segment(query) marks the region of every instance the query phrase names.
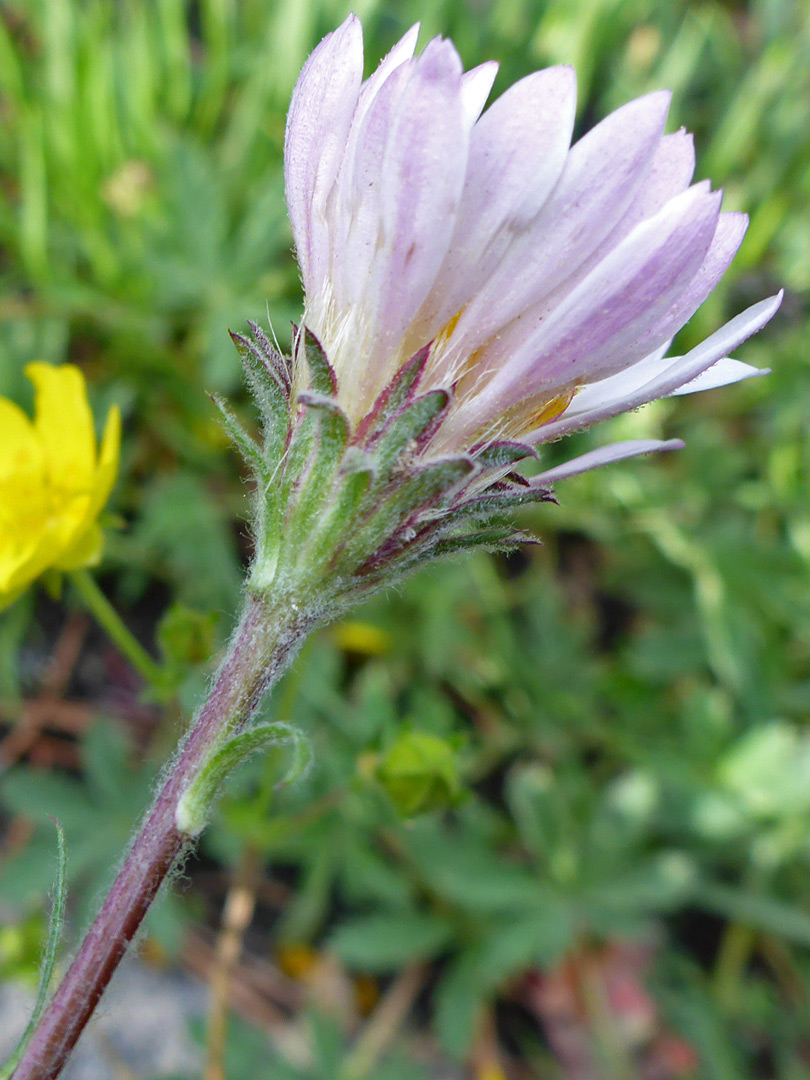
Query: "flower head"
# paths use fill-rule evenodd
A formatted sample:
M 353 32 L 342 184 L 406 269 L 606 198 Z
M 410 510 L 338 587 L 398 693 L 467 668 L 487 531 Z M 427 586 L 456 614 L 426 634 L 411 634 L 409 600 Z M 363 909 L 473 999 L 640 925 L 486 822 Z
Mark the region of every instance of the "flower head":
M 25 371 L 35 386 L 35 414 L 33 422 L 18 406 L 0 397 L 0 428 L 4 438 L 0 455 L 0 607 L 6 606 L 45 570 L 69 571 L 98 563 L 103 549 L 103 536 L 96 519 L 106 503 L 117 473 L 121 418 L 115 406 L 109 412 L 101 444 L 98 450 L 82 372 L 70 363 L 57 367 L 39 362 L 28 365 Z
M 693 184 L 694 154 L 691 136 L 683 130 L 664 135 L 670 94 L 654 92 L 615 111 L 572 146 L 576 89 L 573 69 L 559 66 L 526 76 L 483 110 L 498 67 L 490 62 L 465 73 L 452 42 L 436 38 L 414 57 L 418 26 L 408 32 L 364 83 L 362 29 L 354 15 L 316 48 L 299 78 L 289 115 L 285 150 L 287 199 L 306 296 L 305 321 L 335 368 L 338 399 L 352 422 L 359 424 L 398 369 L 421 348 L 431 347 L 421 387 L 452 390 L 452 405 L 432 440 L 429 453 L 457 451 L 505 437 L 537 444 L 686 387 L 695 391 L 759 373 L 726 355 L 772 316 L 780 298 L 759 303 L 685 357 L 665 357 L 670 341 L 712 291 L 733 257 L 746 231 L 746 215 L 720 212 L 721 195 L 704 182 Z
M 727 354 L 769 320 L 780 303 L 778 295 L 749 309 L 684 357 L 666 357 L 669 343 L 720 279 L 743 238 L 746 216 L 721 212 L 721 195 L 704 182 L 691 184 L 695 157 L 688 133 L 664 134 L 669 95 L 656 92 L 622 107 L 571 146 L 575 109 L 574 71 L 561 66 L 527 76 L 485 109 L 497 68 L 490 62 L 465 73 L 452 43 L 438 38 L 414 55 L 418 27 L 411 28 L 365 82 L 361 25 L 352 15 L 311 54 L 296 85 L 287 122 L 285 168 L 287 201 L 305 293 L 304 323 L 287 361 L 255 326 L 253 339 L 235 338 L 264 416 L 264 442 L 255 445 L 222 405 L 227 425 L 258 478 L 257 543 L 251 586 L 300 598 L 305 580 L 320 598 L 330 589 L 338 602 L 388 583 L 430 558 L 470 546 L 506 547 L 522 539 L 509 520 L 513 507 L 551 497 L 550 483 L 611 461 L 680 443 L 643 440 L 607 446 L 527 479 L 518 469 L 540 444 L 662 396 L 720 385 L 760 373 Z

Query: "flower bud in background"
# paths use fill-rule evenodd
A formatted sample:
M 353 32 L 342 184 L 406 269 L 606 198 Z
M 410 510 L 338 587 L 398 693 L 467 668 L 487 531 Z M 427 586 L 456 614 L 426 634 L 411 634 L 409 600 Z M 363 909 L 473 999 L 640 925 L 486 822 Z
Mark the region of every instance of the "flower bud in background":
M 36 388 L 34 422 L 10 400 L 0 399 L 0 608 L 7 606 L 45 571 L 71 571 L 99 563 L 103 549 L 103 535 L 97 520 L 107 501 L 117 474 L 120 439 L 120 415 L 116 406 L 110 409 L 99 449 L 82 372 L 73 365 L 54 366 L 37 361 L 24 369 Z
M 663 396 L 702 390 L 762 373 L 727 355 L 771 318 L 781 301 L 779 295 L 749 308 L 684 357 L 666 357 L 672 339 L 714 288 L 742 241 L 748 219 L 740 213 L 721 213 L 721 196 L 705 181 L 693 185 L 694 151 L 689 133 L 664 134 L 670 95 L 656 92 L 621 107 L 573 145 L 575 74 L 566 66 L 535 72 L 484 109 L 498 66 L 488 63 L 466 73 L 451 42 L 436 38 L 414 56 L 418 27 L 412 27 L 366 81 L 360 20 L 352 15 L 314 50 L 297 82 L 288 118 L 285 151 L 287 201 L 305 293 L 304 325 L 295 338 L 291 360 L 284 361 L 255 327 L 253 340 L 236 338 L 264 416 L 265 442 L 257 447 L 225 417 L 259 479 L 258 544 L 251 584 L 260 590 L 330 580 L 333 598 L 355 596 L 390 582 L 426 559 L 469 546 L 507 547 L 520 540 L 509 519 L 514 506 L 550 497 L 550 483 L 612 461 L 680 444 L 645 440 L 608 446 L 526 479 L 514 466 L 536 455 L 538 445 Z
M 456 804 L 464 797 L 455 750 L 452 744 L 430 733 L 417 731 L 406 731 L 388 748 L 377 765 L 373 775 L 385 791 L 400 814 L 407 817 L 431 811 L 447 809 Z

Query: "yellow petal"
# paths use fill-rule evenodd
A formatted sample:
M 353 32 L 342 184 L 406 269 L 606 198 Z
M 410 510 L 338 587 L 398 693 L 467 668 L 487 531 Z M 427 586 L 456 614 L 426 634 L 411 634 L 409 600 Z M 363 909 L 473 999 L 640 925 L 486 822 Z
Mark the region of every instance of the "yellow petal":
M 55 528 L 46 526 L 38 532 L 30 531 L 25 537 L 25 544 L 21 542 L 17 551 L 12 551 L 4 561 L 3 568 L 4 573 L 0 579 L 0 587 L 4 591 L 21 591 L 37 578 L 43 571 L 53 564 L 54 556 L 63 549 L 64 543 L 63 539 Z
M 107 500 L 117 473 L 120 441 L 120 415 L 117 407 L 110 410 L 97 463 L 95 434 L 83 376 L 73 365 L 53 366 L 37 362 L 25 368 L 36 389 L 36 410 L 33 424 L 17 406 L 0 398 L 0 607 L 5 606 L 47 569 L 69 570 L 97 563 L 102 555 L 104 539 L 95 519 Z
M 45 449 L 48 470 L 53 488 L 67 492 L 89 492 L 93 484 L 96 462 L 96 443 L 92 415 L 87 398 L 85 381 L 82 373 L 75 365 L 65 364 L 58 367 L 42 362 L 28 364 L 25 370 L 35 387 L 35 427 Z
M 57 569 L 68 571 L 96 565 L 100 562 L 103 551 L 104 543 L 103 533 L 97 523 L 93 522 L 58 559 L 54 564 Z
M 102 439 L 98 465 L 90 498 L 83 504 L 76 500 L 73 507 L 75 524 L 65 548 L 53 564 L 59 569 L 68 570 L 95 565 L 100 561 L 104 543 L 103 535 L 95 520 L 106 503 L 117 475 L 120 444 L 121 422 L 119 409 L 114 405 L 110 410 Z
M 22 410 L 8 399 L 0 398 L 0 484 L 10 479 L 25 475 L 41 482 L 44 466 L 44 454 L 42 445 L 30 420 Z
M 121 432 L 121 420 L 120 411 L 117 406 L 112 406 L 109 412 L 101 444 L 97 469 L 91 494 L 90 516 L 93 520 L 106 504 L 118 473 Z
M 20 569 L 31 559 L 38 548 L 48 520 L 45 453 L 37 433 L 27 417 L 16 405 L 5 399 L 0 399 L 0 508 L 0 593 L 10 588 Z

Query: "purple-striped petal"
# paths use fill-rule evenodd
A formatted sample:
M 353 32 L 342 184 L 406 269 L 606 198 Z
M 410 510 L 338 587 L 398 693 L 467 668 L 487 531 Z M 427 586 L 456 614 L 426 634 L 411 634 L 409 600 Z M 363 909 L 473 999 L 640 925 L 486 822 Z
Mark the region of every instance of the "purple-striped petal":
M 402 336 L 434 283 L 452 235 L 466 167 L 466 132 L 461 95 L 462 64 L 451 43 L 435 38 L 417 59 L 407 61 L 392 69 L 377 90 L 359 126 L 352 162 L 340 174 L 334 200 L 345 228 L 344 246 L 339 254 L 340 272 L 334 275 L 334 296 L 342 319 L 333 350 L 342 379 L 360 389 L 353 402 L 375 398 L 395 370 Z
M 417 332 L 427 341 L 485 284 L 515 236 L 528 229 L 560 177 L 568 151 L 575 117 L 576 83 L 573 68 L 559 67 L 532 74 L 511 87 L 490 106 L 475 126 L 470 137 L 469 161 L 456 227 L 447 255 L 427 307 L 417 319 Z
M 357 251 L 369 250 L 376 240 L 379 205 L 377 195 L 386 131 L 386 124 L 390 111 L 378 106 L 374 126 L 366 122 L 369 111 L 386 82 L 397 72 L 394 82 L 385 91 L 390 100 L 396 99 L 396 86 L 402 87 L 407 77 L 403 68 L 413 57 L 419 30 L 418 22 L 405 33 L 362 86 L 347 138 L 342 162 L 330 203 L 332 241 L 331 290 L 338 308 L 344 309 L 362 301 L 361 290 L 368 271 L 368 257 L 357 262 Z
M 474 352 L 483 342 L 542 299 L 570 275 L 597 248 L 627 210 L 649 170 L 662 134 L 671 95 L 658 91 L 616 110 L 571 148 L 558 183 L 535 220 L 514 239 L 495 271 L 462 315 L 457 328 L 457 339 L 467 352 Z
M 386 145 L 380 199 L 380 231 L 372 275 L 372 289 L 379 297 L 376 333 L 378 348 L 394 349 L 432 287 L 446 254 L 455 224 L 467 162 L 467 145 L 460 91 L 462 65 L 454 48 L 446 41 L 431 42 L 413 66 L 412 77 L 403 91 Z M 448 155 L 447 146 L 453 146 L 453 153 Z
M 462 106 L 465 122 L 471 129 L 478 119 L 485 105 L 490 93 L 499 68 L 498 62 L 488 61 L 465 73 L 462 78 L 461 89 Z
M 714 289 L 732 261 L 743 240 L 748 225 L 748 216 L 742 213 L 728 212 L 720 215 L 715 233 L 708 251 L 700 267 L 688 285 L 675 300 L 660 327 L 662 334 L 672 336 L 685 325 Z
M 371 307 L 374 303 L 370 273 L 379 243 L 382 212 L 383 168 L 387 147 L 403 95 L 412 75 L 412 61 L 398 66 L 380 85 L 358 126 L 354 151 L 340 175 L 334 200 L 343 222 L 342 249 L 335 253 L 339 269 L 333 284 L 338 305 L 347 311 L 354 307 Z
M 670 392 L 669 397 L 682 396 L 707 391 L 753 378 L 760 377 L 770 374 L 771 368 L 757 368 L 732 358 L 727 357 L 717 361 L 707 370 L 689 382 Z
M 485 391 L 469 410 L 469 424 L 480 423 L 487 413 L 509 411 L 525 397 L 548 398 L 582 382 L 610 375 L 657 348 L 669 336 L 658 329 L 669 308 L 699 268 L 716 229 L 719 210 L 719 194 L 709 194 L 698 185 L 670 201 L 658 215 L 640 225 L 565 298 L 554 309 L 529 313 L 507 330 L 497 342 L 498 364 L 484 356 L 481 363 L 494 369 Z
M 572 406 L 556 420 L 535 430 L 526 440 L 534 444 L 553 440 L 571 432 L 635 409 L 656 399 L 670 395 L 689 384 L 711 368 L 769 322 L 780 306 L 783 292 L 751 306 L 683 357 L 668 358 L 660 367 L 655 363 L 652 376 L 638 364 L 640 378 L 631 379 L 634 367 L 623 373 L 625 384 L 609 380 L 586 387 L 578 397 L 582 397 L 587 393 L 591 395 L 591 406 L 587 409 L 578 408 L 578 398 L 574 398 Z
M 341 163 L 343 149 L 355 109 L 362 79 L 363 59 L 362 27 L 359 20 L 351 14 L 342 25 L 319 44 L 308 59 L 296 84 L 287 120 L 285 140 L 285 187 L 289 213 L 305 290 L 310 294 L 322 288 L 329 261 L 329 225 L 325 218 L 325 204 Z
M 694 144 L 692 135 L 683 128 L 676 132 L 663 137 L 655 151 L 649 171 L 636 197 L 624 217 L 608 239 L 608 243 L 614 246 L 638 224 L 656 214 L 670 201 L 689 187 L 695 168 Z
M 380 89 L 393 72 L 412 59 L 421 25 L 417 23 L 409 29 L 382 60 L 375 71 L 362 85 L 343 155 L 343 163 L 341 171 L 341 178 L 351 183 L 350 172 L 364 118 Z
M 666 440 L 636 440 L 613 444 L 589 452 L 532 477 L 532 485 L 543 485 L 582 474 L 604 465 L 653 452 L 680 449 L 685 445 L 680 439 Z
M 588 258 L 552 293 L 546 297 L 545 304 L 550 307 L 562 296 L 567 294 L 641 222 L 654 216 L 672 199 L 688 188 L 694 172 L 695 162 L 694 146 L 691 134 L 682 129 L 675 133 L 663 136 L 654 153 L 648 173 L 626 212 L 604 240 Z

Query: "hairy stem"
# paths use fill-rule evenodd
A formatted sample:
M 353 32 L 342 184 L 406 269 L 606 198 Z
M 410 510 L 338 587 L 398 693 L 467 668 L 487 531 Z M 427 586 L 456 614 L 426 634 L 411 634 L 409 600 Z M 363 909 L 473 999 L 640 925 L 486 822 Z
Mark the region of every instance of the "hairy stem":
M 127 854 L 113 886 L 56 993 L 44 1013 L 13 1076 L 13 1080 L 56 1080 L 168 873 L 191 844 L 175 825 L 175 810 L 186 788 L 203 766 L 224 733 L 235 731 L 251 717 L 265 691 L 276 681 L 313 624 L 303 613 L 291 610 L 273 612 L 265 602 L 254 598 L 248 600 L 229 648 L 213 682 L 211 690 L 165 776 L 164 782 Z

